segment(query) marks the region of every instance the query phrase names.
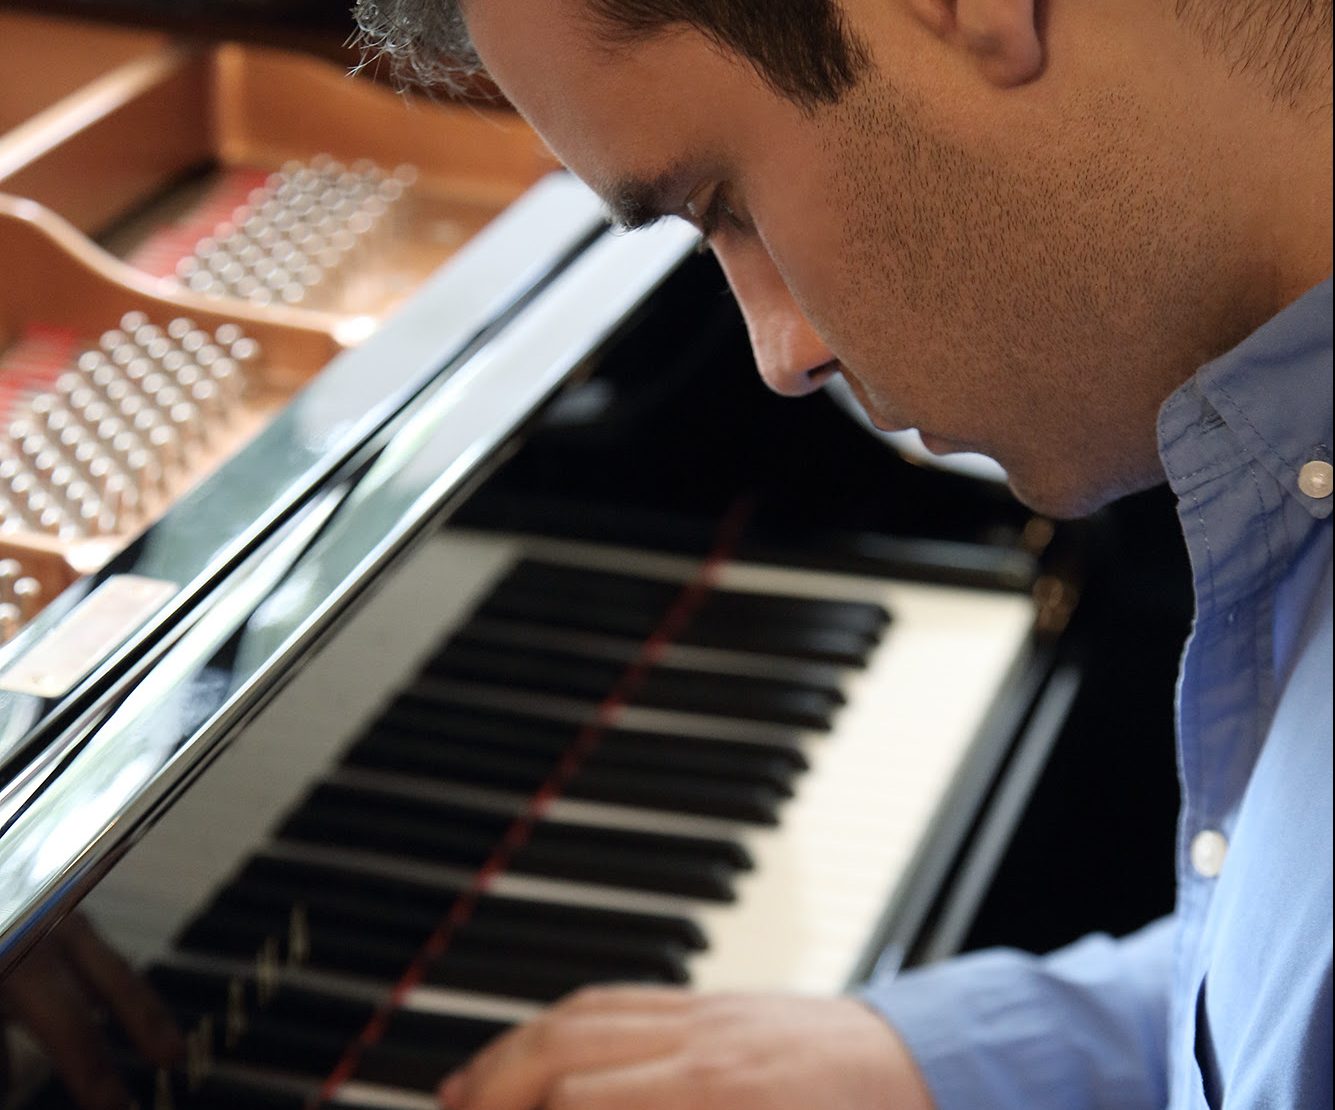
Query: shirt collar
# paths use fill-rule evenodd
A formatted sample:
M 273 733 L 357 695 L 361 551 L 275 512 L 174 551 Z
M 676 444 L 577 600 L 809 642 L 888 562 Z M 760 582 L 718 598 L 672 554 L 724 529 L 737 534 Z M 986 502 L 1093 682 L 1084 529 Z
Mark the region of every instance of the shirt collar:
M 1181 498 L 1207 481 L 1248 462 L 1258 462 L 1289 495 L 1297 499 L 1315 518 L 1326 518 L 1332 513 L 1332 496 L 1310 497 L 1299 486 L 1299 473 L 1308 462 L 1332 460 L 1332 281 L 1328 279 L 1294 302 L 1233 349 L 1203 367 L 1164 403 L 1159 416 L 1159 451 L 1174 492 Z M 1210 436 L 1210 431 L 1225 425 L 1233 436 Z

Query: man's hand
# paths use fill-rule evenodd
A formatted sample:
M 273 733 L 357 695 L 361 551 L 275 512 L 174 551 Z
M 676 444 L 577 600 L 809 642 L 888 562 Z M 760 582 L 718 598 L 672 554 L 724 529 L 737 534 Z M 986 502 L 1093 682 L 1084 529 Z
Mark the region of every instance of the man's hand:
M 914 1063 L 896 1033 L 878 1016 L 855 1000 L 749 995 L 704 996 L 671 989 L 616 987 L 586 989 L 564 1000 L 533 1021 L 498 1038 L 440 1087 L 440 1101 L 447 1110 L 826 1110 L 932 1110 L 932 1100 Z
M 107 1010 L 125 1031 L 134 1048 L 147 1060 L 167 1065 L 180 1055 L 184 1043 L 164 1004 L 119 955 L 100 938 L 85 918 L 76 914 L 68 918 L 30 952 L 0 985 L 0 1015 L 19 1022 L 45 1050 L 76 1104 L 86 1110 L 118 1110 L 130 1104 L 129 1096 L 118 1077 L 95 1012 Z M 4 1061 L 0 1059 L 0 1094 L 3 1090 Z

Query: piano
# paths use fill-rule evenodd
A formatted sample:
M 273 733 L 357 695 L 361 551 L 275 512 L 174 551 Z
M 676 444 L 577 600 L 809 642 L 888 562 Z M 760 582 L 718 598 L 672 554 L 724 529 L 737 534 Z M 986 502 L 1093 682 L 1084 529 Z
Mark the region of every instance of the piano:
M 708 988 L 836 993 L 881 968 L 948 955 L 962 946 L 1083 684 L 1069 635 L 1082 585 L 1082 531 L 1029 516 L 997 485 L 904 462 L 822 398 L 783 403 L 762 394 L 720 274 L 683 225 L 622 236 L 520 123 L 497 108 L 413 102 L 324 60 L 251 43 L 185 41 L 166 28 L 1 13 L 0 162 L 0 570 L 0 974 L 9 974 L 77 906 L 169 1001 L 189 1046 L 177 1068 L 146 1067 L 107 1030 L 142 1108 L 428 1107 L 436 1081 L 495 1033 L 581 985 L 618 980 Z M 16 1106 L 70 1105 L 12 1030 L 22 1067 Z

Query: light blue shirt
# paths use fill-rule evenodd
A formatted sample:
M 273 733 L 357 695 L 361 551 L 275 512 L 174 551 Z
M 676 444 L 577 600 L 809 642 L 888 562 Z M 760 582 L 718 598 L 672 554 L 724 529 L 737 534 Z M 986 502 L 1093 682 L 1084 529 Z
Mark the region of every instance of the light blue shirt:
M 1175 915 L 1123 940 L 1094 936 L 1045 958 L 1007 951 L 984 952 L 869 984 L 863 997 L 899 1030 L 928 1080 L 939 1110 L 1221 1110 L 1332 1107 L 1332 535 L 1329 467 L 1332 443 L 1332 284 L 1327 280 L 1228 353 L 1203 368 L 1163 405 L 1158 443 L 1192 561 L 1197 611 L 1178 686 L 1178 755 L 1183 798 L 1176 849 L 1178 894 Z

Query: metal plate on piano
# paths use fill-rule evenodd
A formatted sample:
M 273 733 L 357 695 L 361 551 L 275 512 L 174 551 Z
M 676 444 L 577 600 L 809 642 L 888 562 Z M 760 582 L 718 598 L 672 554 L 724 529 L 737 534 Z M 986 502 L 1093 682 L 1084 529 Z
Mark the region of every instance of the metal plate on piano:
M 0 690 L 30 694 L 43 698 L 54 698 L 62 695 L 169 600 L 179 588 L 175 582 L 132 575 L 116 575 L 109 578 L 65 616 L 12 665 L 0 674 Z

